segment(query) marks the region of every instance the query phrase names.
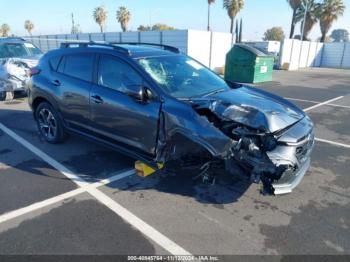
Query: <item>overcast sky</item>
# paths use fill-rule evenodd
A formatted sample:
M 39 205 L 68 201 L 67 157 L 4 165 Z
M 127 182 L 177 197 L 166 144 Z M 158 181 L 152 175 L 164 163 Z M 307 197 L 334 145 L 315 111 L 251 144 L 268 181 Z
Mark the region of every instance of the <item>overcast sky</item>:
M 207 17 L 207 0 L 101 0 L 57 0 L 53 1 L 45 0 L 32 0 L 28 1 L 18 0 L 0 0 L 0 24 L 7 23 L 11 26 L 12 33 L 19 35 L 25 35 L 24 22 L 27 19 L 33 20 L 35 27 L 33 34 L 46 34 L 69 33 L 71 28 L 71 14 L 73 11 L 77 23 L 79 23 L 83 32 L 97 32 L 99 28 L 92 18 L 93 9 L 97 6 L 104 5 L 109 13 L 107 23 L 107 31 L 120 31 L 121 29 L 116 20 L 116 11 L 118 7 L 122 5 L 127 7 L 132 13 L 132 18 L 130 22 L 129 29 L 135 31 L 140 24 L 147 25 L 151 23 L 165 23 L 180 29 L 194 29 L 205 30 Z M 258 0 L 247 0 L 244 9 L 238 16 L 238 18 L 243 18 L 244 32 L 244 39 L 251 40 L 260 40 L 267 29 L 276 26 L 282 26 L 287 36 L 289 34 L 292 12 L 286 0 L 270 0 L 266 1 Z M 222 0 L 217 0 L 212 9 L 212 31 L 229 32 L 229 19 L 225 11 L 222 6 Z M 348 8 L 343 16 L 333 25 L 332 29 L 339 28 L 344 28 L 350 31 L 350 0 L 344 0 Z M 320 35 L 319 25 L 316 25 L 310 35 L 313 39 L 317 39 Z M 296 34 L 299 33 L 300 26 L 298 26 Z

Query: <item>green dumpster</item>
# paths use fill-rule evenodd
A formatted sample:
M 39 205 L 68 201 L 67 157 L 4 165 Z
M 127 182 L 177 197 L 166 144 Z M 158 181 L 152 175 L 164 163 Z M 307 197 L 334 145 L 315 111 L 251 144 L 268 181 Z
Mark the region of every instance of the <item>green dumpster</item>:
M 229 52 L 226 57 L 225 74 L 225 80 L 234 82 L 251 83 L 258 83 L 263 82 L 272 81 L 272 75 L 274 63 L 274 57 L 266 54 L 255 48 L 247 45 L 241 44 L 235 44 Z

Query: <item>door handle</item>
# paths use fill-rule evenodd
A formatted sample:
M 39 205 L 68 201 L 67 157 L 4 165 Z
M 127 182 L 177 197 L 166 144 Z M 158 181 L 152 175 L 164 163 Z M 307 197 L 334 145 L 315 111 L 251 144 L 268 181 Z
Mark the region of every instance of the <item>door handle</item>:
M 52 83 L 54 86 L 61 86 L 61 82 L 58 80 L 53 80 Z
M 102 104 L 104 102 L 102 98 L 101 97 L 97 95 L 92 95 L 94 96 L 91 96 L 92 101 L 97 104 Z

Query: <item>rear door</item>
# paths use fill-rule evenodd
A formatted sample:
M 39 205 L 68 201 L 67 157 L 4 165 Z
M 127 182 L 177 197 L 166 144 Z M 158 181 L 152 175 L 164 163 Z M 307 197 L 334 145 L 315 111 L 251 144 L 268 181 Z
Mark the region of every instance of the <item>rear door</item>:
M 72 127 L 78 129 L 85 128 L 89 128 L 90 114 L 90 93 L 92 86 L 92 80 L 94 60 L 94 54 L 90 53 L 76 53 L 72 54 L 64 55 L 61 60 L 56 73 L 53 74 L 52 85 L 60 91 L 60 107 L 64 120 Z
M 129 64 L 117 57 L 106 55 L 101 55 L 98 64 L 98 69 L 97 84 L 93 86 L 91 93 L 91 114 L 92 126 L 96 132 L 110 139 L 120 142 L 125 145 L 129 145 L 146 153 L 154 155 L 155 153 L 156 142 L 158 133 L 158 123 L 160 107 L 160 103 L 157 99 L 152 99 L 146 102 L 140 102 L 127 95 L 124 88 L 129 85 L 140 85 L 147 86 L 141 74 Z

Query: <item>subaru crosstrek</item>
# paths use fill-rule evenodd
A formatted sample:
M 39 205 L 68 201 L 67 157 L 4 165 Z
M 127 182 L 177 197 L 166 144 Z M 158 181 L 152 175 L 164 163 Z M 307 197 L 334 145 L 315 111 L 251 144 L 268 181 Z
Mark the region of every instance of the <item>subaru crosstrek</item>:
M 37 67 L 32 70 L 32 78 L 29 90 L 29 101 L 42 136 L 50 143 L 59 143 L 64 141 L 67 133 L 76 133 L 104 144 L 155 167 L 160 163 L 171 170 L 193 168 L 204 178 L 214 177 L 220 170 L 233 175 L 245 175 L 254 182 L 263 184 L 263 193 L 282 194 L 291 192 L 299 183 L 309 168 L 310 156 L 314 143 L 313 123 L 303 111 L 283 98 L 256 88 L 226 81 L 201 64 L 170 46 L 138 44 L 99 44 L 90 42 L 63 44 L 60 49 L 51 51 L 44 55 Z

